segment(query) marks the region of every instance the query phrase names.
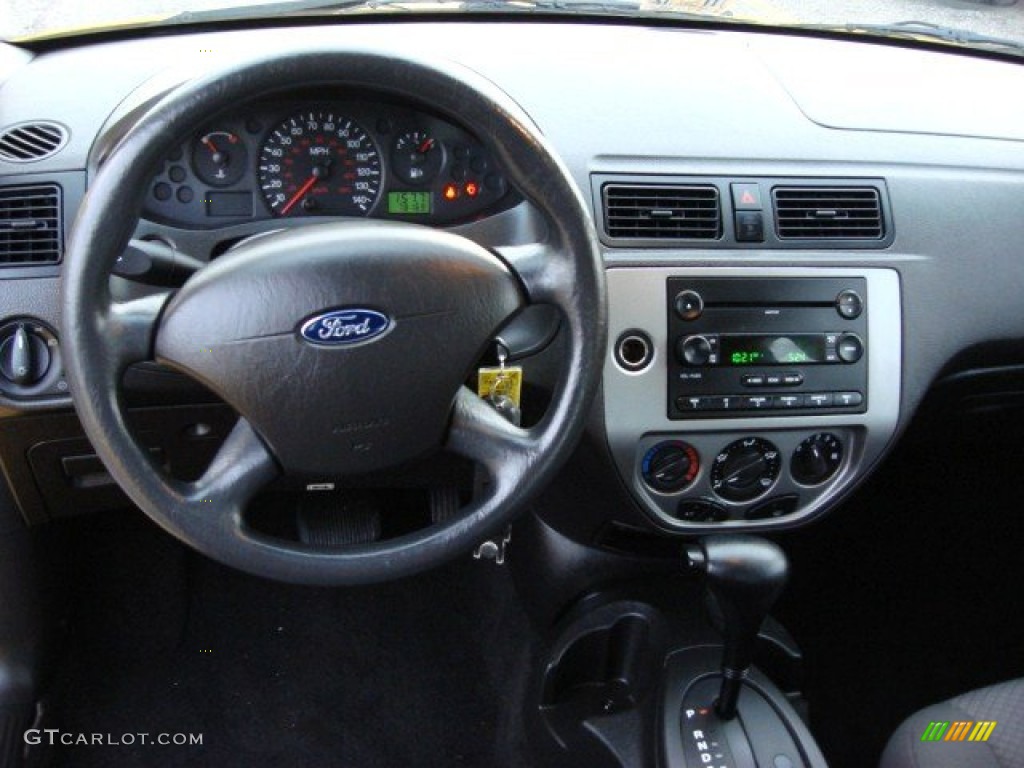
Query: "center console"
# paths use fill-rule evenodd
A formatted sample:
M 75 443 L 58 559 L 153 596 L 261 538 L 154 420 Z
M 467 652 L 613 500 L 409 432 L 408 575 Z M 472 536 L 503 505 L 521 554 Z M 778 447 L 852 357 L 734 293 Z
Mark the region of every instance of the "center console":
M 601 768 L 653 767 L 668 768 L 824 768 L 826 762 L 806 724 L 805 704 L 799 689 L 801 653 L 783 628 L 767 616 L 787 581 L 788 565 L 784 551 L 767 539 L 743 534 L 707 536 L 686 546 L 675 577 L 667 573 L 658 590 L 591 594 L 568 611 L 550 648 L 537 690 L 537 765 L 586 765 Z
M 610 351 L 604 368 L 605 422 L 614 463 L 637 501 L 662 528 L 691 532 L 784 527 L 807 520 L 820 512 L 877 459 L 895 432 L 899 411 L 901 344 L 899 280 L 896 271 L 880 268 L 796 268 L 634 266 L 609 268 Z

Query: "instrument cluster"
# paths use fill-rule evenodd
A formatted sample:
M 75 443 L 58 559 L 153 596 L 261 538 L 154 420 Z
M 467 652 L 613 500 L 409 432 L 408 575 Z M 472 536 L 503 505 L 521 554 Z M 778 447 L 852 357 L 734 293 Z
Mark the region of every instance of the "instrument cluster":
M 454 224 L 494 212 L 514 203 L 505 176 L 486 147 L 471 133 L 424 110 L 382 101 L 333 99 L 264 103 L 221 117 L 172 150 L 154 179 L 144 205 L 146 218 L 175 226 L 213 228 L 266 219 L 312 217 L 367 217 L 409 221 L 433 225 Z

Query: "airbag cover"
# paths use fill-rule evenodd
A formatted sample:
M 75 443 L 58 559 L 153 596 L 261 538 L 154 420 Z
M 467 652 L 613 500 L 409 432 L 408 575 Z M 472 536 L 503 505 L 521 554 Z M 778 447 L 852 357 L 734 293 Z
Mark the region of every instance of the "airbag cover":
M 456 391 L 499 326 L 524 303 L 518 282 L 502 261 L 485 249 L 461 237 L 413 225 L 377 222 L 347 222 L 317 225 L 255 238 L 225 255 L 191 279 L 170 302 L 159 325 L 155 343 L 156 359 L 200 380 L 249 420 L 287 472 L 317 476 L 361 473 L 392 466 L 434 449 L 441 443 Z

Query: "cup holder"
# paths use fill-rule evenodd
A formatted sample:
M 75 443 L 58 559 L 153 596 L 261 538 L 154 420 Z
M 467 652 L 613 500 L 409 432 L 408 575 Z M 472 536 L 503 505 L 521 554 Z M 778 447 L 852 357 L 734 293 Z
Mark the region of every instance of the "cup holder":
M 665 652 L 663 617 L 649 605 L 632 602 L 618 602 L 603 606 L 569 623 L 559 636 L 545 665 L 540 694 L 540 715 L 559 747 L 579 759 L 585 756 L 591 766 L 617 766 L 622 763 L 609 749 L 609 741 L 601 736 L 601 728 L 629 729 L 639 737 L 655 719 L 650 715 L 655 704 Z

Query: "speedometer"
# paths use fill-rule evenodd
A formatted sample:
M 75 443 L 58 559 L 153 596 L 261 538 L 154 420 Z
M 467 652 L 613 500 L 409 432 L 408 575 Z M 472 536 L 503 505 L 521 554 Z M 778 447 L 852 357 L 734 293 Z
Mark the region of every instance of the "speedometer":
M 288 118 L 271 132 L 261 148 L 258 167 L 260 186 L 269 208 L 278 216 L 299 215 L 367 215 L 378 200 L 381 183 L 382 165 L 377 147 L 363 128 L 349 118 L 326 111 L 310 112 Z

